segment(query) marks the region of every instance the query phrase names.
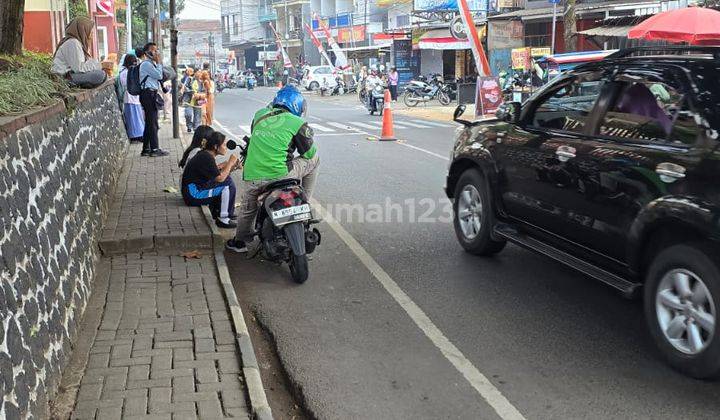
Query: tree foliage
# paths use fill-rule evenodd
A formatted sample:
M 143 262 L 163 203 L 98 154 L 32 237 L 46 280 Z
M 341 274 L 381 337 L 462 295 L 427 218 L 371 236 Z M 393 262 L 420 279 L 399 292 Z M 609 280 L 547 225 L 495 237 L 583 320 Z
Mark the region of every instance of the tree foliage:
M 131 1 L 132 15 L 132 38 L 133 48 L 144 44 L 148 41 L 147 39 L 148 0 L 126 0 Z M 169 0 L 160 0 L 160 12 L 165 12 L 169 11 Z M 176 0 L 176 15 L 179 15 L 184 8 L 184 0 Z M 118 10 L 118 22 L 126 22 L 125 10 Z

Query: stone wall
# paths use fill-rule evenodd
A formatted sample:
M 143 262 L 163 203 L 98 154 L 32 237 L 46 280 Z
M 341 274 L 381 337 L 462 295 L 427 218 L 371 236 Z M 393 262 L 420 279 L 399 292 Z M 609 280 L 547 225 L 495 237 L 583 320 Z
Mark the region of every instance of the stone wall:
M 127 140 L 111 83 L 99 88 L 79 93 L 56 105 L 18 118 L 0 118 L 0 274 L 0 419 L 24 418 L 29 416 L 42 418 L 48 416 L 48 401 L 55 395 L 62 371 L 67 362 L 91 291 L 100 233 L 110 194 L 121 171 L 122 159 L 127 149 Z

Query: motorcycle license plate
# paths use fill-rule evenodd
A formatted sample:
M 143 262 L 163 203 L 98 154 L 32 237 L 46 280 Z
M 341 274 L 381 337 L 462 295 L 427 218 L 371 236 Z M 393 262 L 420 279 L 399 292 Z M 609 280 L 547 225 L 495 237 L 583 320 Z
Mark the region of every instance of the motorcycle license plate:
M 310 214 L 310 208 L 309 204 L 302 204 L 304 205 L 290 207 L 278 210 L 272 212 L 272 219 L 279 219 L 286 218 L 292 216 L 299 216 L 293 219 L 301 220 L 309 218 Z

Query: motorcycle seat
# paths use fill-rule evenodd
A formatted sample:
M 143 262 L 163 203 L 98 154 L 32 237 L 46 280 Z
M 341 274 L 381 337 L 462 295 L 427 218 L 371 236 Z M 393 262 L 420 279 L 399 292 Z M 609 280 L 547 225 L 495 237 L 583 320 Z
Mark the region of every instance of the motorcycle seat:
M 279 189 L 291 186 L 297 186 L 301 184 L 301 180 L 294 178 L 281 179 L 283 180 L 274 181 L 266 185 L 262 189 L 261 194 L 269 192 L 273 190 Z

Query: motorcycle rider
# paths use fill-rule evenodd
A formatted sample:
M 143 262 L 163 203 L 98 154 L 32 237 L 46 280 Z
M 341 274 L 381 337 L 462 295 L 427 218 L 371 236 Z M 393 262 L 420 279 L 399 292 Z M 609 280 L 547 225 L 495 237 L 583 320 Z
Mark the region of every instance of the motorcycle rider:
M 313 141 L 313 129 L 301 118 L 306 109 L 306 102 L 302 94 L 293 85 L 287 85 L 278 91 L 270 106 L 263 108 L 256 112 L 251 125 L 251 135 L 247 145 L 245 162 L 243 171 L 242 196 L 242 204 L 237 222 L 237 229 L 235 237 L 227 241 L 226 248 L 236 252 L 247 252 L 247 243 L 252 241 L 254 236 L 254 223 L 257 211 L 257 199 L 266 185 L 277 180 L 290 178 L 301 179 L 303 188 L 308 199 L 312 196 L 313 188 L 316 180 L 319 163 L 317 148 Z

